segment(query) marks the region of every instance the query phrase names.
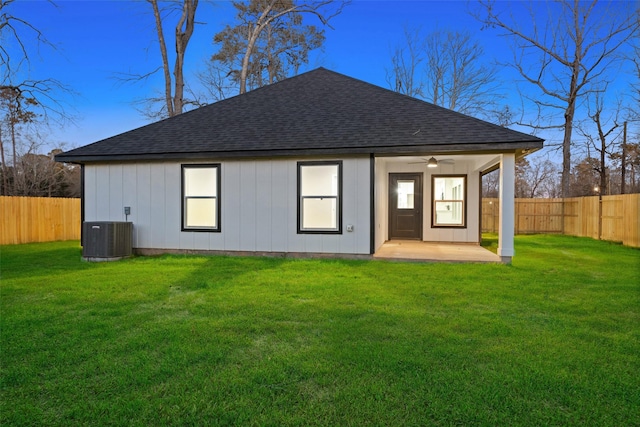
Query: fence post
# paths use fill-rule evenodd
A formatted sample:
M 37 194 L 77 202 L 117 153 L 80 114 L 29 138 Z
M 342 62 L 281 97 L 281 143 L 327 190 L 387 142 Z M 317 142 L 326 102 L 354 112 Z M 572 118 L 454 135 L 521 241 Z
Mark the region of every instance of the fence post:
M 602 240 L 602 224 L 603 208 L 602 203 L 603 205 L 602 196 L 602 192 L 598 190 L 598 240 Z
M 566 217 L 565 210 L 565 200 L 564 196 L 563 196 L 561 204 L 561 234 L 564 235 L 565 235 L 565 221 Z

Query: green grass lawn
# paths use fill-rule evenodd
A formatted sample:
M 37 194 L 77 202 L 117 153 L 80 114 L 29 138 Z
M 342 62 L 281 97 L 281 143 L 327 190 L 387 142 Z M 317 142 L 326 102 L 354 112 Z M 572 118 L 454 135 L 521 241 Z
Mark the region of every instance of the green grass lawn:
M 579 425 L 616 426 L 640 424 L 640 251 L 605 242 L 561 236 L 518 236 L 513 265 L 427 264 L 363 261 L 183 256 L 140 257 L 115 263 L 81 263 L 78 241 L 1 247 L 0 425 L 7 425 L 319 425 L 342 426 L 379 425 Z

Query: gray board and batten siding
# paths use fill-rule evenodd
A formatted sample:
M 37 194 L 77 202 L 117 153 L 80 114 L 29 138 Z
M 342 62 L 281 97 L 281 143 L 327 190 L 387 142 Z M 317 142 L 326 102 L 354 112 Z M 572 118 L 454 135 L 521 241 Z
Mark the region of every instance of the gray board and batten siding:
M 227 160 L 221 163 L 221 232 L 181 231 L 181 165 L 189 162 L 134 162 L 85 166 L 85 221 L 124 221 L 123 206 L 129 206 L 131 210 L 128 220 L 134 223 L 133 248 L 257 252 L 370 254 L 370 161 L 369 157 L 343 157 L 343 234 L 297 234 L 297 159 Z M 346 225 L 355 225 L 352 232 L 346 232 Z

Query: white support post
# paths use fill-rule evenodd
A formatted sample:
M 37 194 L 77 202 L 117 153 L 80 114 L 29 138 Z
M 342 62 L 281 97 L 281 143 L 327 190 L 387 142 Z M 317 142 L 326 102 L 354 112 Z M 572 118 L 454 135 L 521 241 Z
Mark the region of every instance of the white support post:
M 499 197 L 500 214 L 499 219 L 499 232 L 498 249 L 497 253 L 501 258 L 503 263 L 509 263 L 515 254 L 514 247 L 515 212 L 515 155 L 512 153 L 501 155 L 500 168 Z

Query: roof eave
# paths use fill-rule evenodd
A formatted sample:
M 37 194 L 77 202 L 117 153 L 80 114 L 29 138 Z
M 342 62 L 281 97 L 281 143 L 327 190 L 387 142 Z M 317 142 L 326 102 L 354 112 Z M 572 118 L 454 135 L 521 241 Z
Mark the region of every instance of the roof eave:
M 211 158 L 222 159 L 231 159 L 265 157 L 283 157 L 333 155 L 343 154 L 347 155 L 370 154 L 385 156 L 423 154 L 469 154 L 473 153 L 528 152 L 537 151 L 543 147 L 543 140 L 537 139 L 526 141 L 478 144 L 422 145 L 390 146 L 368 146 L 337 148 L 252 150 L 224 151 L 176 152 L 129 154 L 86 155 L 81 154 L 77 155 L 61 153 L 54 157 L 57 162 L 84 164 L 89 163 L 124 161 L 161 161 L 166 160 Z

